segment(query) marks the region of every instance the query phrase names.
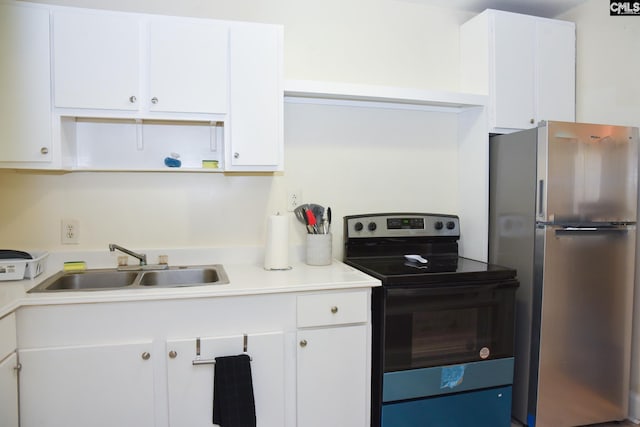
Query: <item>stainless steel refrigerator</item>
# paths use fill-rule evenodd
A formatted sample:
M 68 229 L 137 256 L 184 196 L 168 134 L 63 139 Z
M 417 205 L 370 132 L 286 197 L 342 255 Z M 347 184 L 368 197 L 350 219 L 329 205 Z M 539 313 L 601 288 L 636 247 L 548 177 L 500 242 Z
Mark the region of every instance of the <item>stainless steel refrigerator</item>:
M 527 426 L 554 427 L 578 426 L 627 418 L 629 392 L 636 235 L 638 155 L 638 128 L 559 122 L 542 122 L 537 128 L 510 134 L 494 136 L 490 138 L 490 262 L 517 269 L 520 287 L 517 293 L 515 362 L 512 415 Z

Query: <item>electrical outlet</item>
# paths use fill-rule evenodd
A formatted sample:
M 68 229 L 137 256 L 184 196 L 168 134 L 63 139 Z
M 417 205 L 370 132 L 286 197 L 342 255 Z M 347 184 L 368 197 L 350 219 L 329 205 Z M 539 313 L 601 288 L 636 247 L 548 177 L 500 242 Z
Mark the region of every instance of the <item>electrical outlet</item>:
M 70 219 L 63 219 L 61 222 L 61 244 L 79 244 L 79 225 L 78 220 Z
M 295 191 L 289 191 L 287 195 L 287 210 L 290 212 L 294 211 L 296 207 L 297 207 L 302 204 L 302 190 L 299 189 Z

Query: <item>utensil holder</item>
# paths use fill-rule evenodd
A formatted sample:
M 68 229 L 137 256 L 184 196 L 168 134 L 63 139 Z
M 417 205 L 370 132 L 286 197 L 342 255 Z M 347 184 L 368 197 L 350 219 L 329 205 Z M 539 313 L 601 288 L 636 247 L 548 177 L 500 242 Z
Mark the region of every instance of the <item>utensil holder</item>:
M 332 236 L 331 232 L 326 234 L 307 234 L 306 249 L 306 263 L 309 265 L 319 266 L 330 265 L 332 262 Z

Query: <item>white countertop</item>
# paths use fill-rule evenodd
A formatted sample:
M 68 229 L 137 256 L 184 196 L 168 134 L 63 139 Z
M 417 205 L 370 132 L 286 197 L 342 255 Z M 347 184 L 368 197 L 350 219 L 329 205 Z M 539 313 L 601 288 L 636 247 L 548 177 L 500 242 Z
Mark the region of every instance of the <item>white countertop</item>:
M 336 260 L 327 266 L 308 266 L 302 260 L 298 251 L 291 256 L 292 261 L 290 270 L 276 271 L 268 271 L 263 268 L 262 252 L 260 248 L 192 248 L 188 249 L 155 250 L 139 251 L 147 254 L 149 262 L 153 264 L 159 255 L 169 255 L 169 266 L 222 264 L 229 279 L 230 284 L 196 286 L 175 288 L 137 289 L 26 293 L 47 278 L 61 270 L 65 261 L 85 261 L 87 269 L 104 268 L 114 268 L 121 253 L 110 253 L 106 250 L 101 251 L 50 253 L 45 272 L 36 278 L 18 281 L 0 281 L 0 318 L 21 306 L 32 305 L 70 304 L 151 300 L 182 299 L 309 291 L 368 288 L 380 286 L 380 281 Z M 130 264 L 134 264 L 135 259 L 130 258 Z

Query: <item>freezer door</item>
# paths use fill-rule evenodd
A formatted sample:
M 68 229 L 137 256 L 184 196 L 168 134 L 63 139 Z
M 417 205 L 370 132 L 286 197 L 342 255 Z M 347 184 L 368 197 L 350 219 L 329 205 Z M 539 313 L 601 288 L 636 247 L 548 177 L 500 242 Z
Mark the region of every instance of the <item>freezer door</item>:
M 536 310 L 540 318 L 540 335 L 538 369 L 537 411 L 532 412 L 536 418 L 536 427 L 556 427 L 585 425 L 623 419 L 627 416 L 629 389 L 633 292 L 636 229 L 634 225 L 623 228 L 568 228 L 548 227 L 537 229 L 544 241 L 542 269 L 540 276 L 541 304 Z
M 608 221 L 636 222 L 637 198 L 638 144 L 638 128 L 615 126 L 596 125 L 566 122 L 548 122 L 538 130 L 538 150 L 537 217 L 538 221 L 553 223 Z

